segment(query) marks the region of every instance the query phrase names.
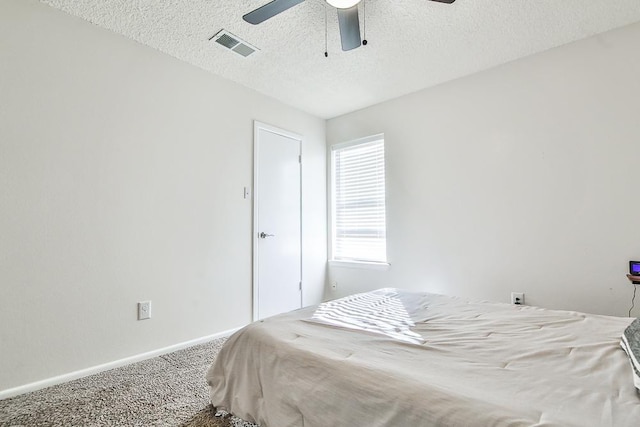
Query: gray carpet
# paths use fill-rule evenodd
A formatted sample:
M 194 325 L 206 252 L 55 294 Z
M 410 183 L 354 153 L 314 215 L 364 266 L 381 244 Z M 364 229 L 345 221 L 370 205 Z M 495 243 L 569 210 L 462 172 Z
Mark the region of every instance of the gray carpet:
M 192 427 L 257 427 L 227 414 L 216 414 L 209 402 L 208 387 L 203 376 L 226 339 L 219 339 L 213 341 L 119 368 L 26 394 L 0 401 L 0 427 L 33 426 L 169 426 Z

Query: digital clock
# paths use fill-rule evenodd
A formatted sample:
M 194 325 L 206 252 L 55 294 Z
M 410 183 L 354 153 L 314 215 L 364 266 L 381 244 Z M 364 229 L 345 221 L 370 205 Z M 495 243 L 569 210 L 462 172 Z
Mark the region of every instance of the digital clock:
M 635 276 L 640 276 L 640 261 L 629 261 L 629 274 Z M 636 284 L 640 284 L 640 281 L 634 281 L 631 283 Z

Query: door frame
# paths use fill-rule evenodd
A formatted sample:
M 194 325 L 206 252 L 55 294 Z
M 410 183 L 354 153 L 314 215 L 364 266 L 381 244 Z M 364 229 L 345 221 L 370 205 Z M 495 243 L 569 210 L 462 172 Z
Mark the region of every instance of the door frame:
M 258 246 L 259 239 L 258 236 L 259 201 L 258 180 L 259 164 L 258 160 L 259 134 L 262 129 L 297 141 L 299 145 L 300 189 L 300 262 L 300 305 L 302 308 L 303 302 L 303 278 L 302 261 L 303 257 L 302 244 L 302 226 L 303 222 L 302 209 L 303 200 L 302 195 L 302 143 L 303 139 L 301 135 L 255 120 L 254 121 L 254 139 L 253 143 L 254 147 L 253 176 L 253 210 L 252 249 L 253 260 L 252 265 L 252 305 L 252 321 L 258 319 L 259 296 L 258 265 L 259 261 Z

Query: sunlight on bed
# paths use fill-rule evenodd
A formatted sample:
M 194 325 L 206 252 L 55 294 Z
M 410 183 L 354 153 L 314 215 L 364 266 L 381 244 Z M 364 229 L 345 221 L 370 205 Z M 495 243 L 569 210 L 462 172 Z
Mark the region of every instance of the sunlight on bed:
M 393 289 L 382 289 L 374 292 L 353 295 L 339 299 L 320 304 L 309 321 L 340 327 L 365 331 L 382 334 L 398 340 L 414 344 L 422 344 L 426 341 L 418 334 L 411 330 L 415 325 L 397 291 Z

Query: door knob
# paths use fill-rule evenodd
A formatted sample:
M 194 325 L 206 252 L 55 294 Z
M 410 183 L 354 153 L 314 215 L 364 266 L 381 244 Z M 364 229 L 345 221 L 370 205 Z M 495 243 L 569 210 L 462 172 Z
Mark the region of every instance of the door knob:
M 268 234 L 264 232 L 261 232 L 259 235 L 260 238 L 265 239 L 267 237 L 272 237 L 276 235 L 272 234 Z

